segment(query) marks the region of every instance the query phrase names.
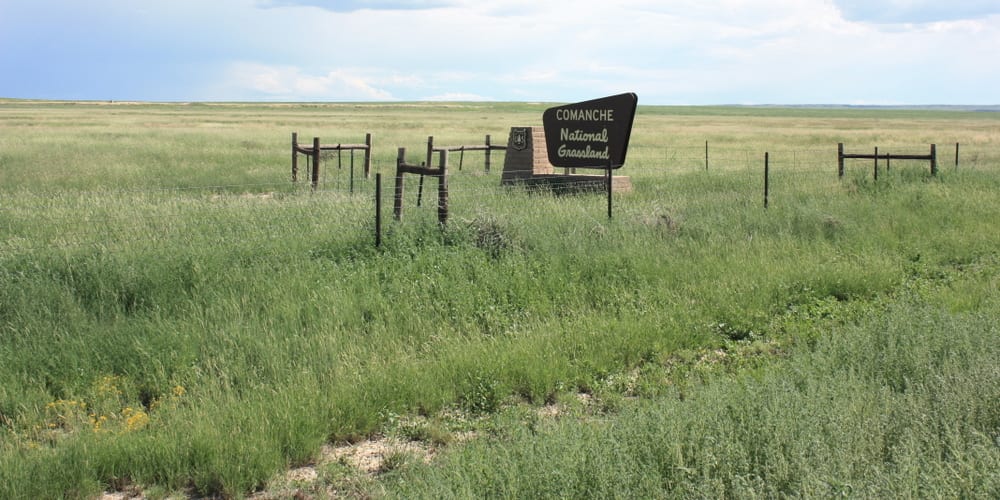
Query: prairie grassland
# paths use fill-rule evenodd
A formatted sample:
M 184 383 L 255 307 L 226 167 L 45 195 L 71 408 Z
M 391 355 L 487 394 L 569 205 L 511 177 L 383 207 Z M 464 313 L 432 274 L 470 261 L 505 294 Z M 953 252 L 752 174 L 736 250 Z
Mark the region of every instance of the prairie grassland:
M 560 195 L 499 187 L 502 153 L 487 176 L 479 154 L 466 154 L 463 170 L 451 169 L 451 222 L 437 225 L 430 181 L 417 208 L 416 179 L 409 180 L 403 221 L 386 223 L 383 248 L 373 247 L 373 181 L 358 175 L 351 193 L 348 157 L 327 156 L 319 189 L 289 182 L 290 133 L 350 144 L 374 134 L 376 171 L 391 175 L 398 146 L 422 160 L 427 135 L 440 146 L 505 141 L 510 126 L 539 124 L 545 105 L 476 103 L 322 104 L 128 104 L 0 101 L 0 411 L 0 498 L 90 497 L 104 491 L 143 491 L 148 495 L 239 496 L 262 490 L 277 496 L 350 494 L 411 497 L 556 496 L 954 496 L 995 498 L 1000 490 L 1000 375 L 997 371 L 1000 116 L 984 113 L 853 110 L 640 107 L 624 174 L 633 176 L 634 192 L 616 197 L 612 220 L 598 194 Z M 373 477 L 322 455 L 324 444 L 361 441 L 376 435 L 417 441 L 437 450 L 431 465 L 404 452 L 390 453 Z M 874 182 L 869 162 L 852 161 L 843 180 L 836 177 L 836 143 L 852 151 L 922 152 L 937 142 L 942 173 L 931 178 L 925 162 L 900 162 Z M 308 483 L 282 484 L 281 471 L 311 464 L 320 472 Z M 772 157 L 771 208 L 762 209 L 763 152 Z M 953 143 L 962 143 L 960 167 L 953 167 Z

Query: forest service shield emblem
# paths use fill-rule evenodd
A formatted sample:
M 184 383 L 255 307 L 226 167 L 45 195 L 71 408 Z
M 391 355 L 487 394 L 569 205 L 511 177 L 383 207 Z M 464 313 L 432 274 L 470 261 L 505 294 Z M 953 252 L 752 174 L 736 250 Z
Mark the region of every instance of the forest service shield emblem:
M 527 146 L 527 137 L 528 129 L 521 127 L 516 127 L 511 129 L 511 142 L 510 146 L 515 150 L 524 150 Z

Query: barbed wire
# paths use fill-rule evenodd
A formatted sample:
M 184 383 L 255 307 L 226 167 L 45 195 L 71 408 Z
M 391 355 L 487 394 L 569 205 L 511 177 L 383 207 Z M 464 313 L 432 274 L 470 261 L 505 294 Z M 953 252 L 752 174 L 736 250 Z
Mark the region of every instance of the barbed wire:
M 0 248 L 6 252 L 32 252 L 93 247 L 154 247 L 162 242 L 185 239 L 206 244 L 234 245 L 244 243 L 247 237 L 258 243 L 279 240 L 306 233 L 329 233 L 332 224 L 342 228 L 347 221 L 361 229 L 373 223 L 375 202 L 374 181 L 379 169 L 373 167 L 373 175 L 347 179 L 345 172 L 332 171 L 315 184 L 287 179 L 247 182 L 73 190 L 64 188 L 32 189 L 20 188 L 0 193 Z M 615 176 L 626 173 L 651 192 L 668 194 L 671 183 L 641 181 L 667 179 L 675 175 L 702 175 L 731 178 L 737 184 L 721 187 L 712 195 L 745 203 L 760 197 L 759 188 L 763 183 L 764 153 L 745 149 L 711 149 L 707 170 L 702 148 L 639 146 L 642 152 L 627 170 L 614 171 Z M 603 194 L 606 173 L 600 169 L 578 169 L 574 175 L 548 186 L 514 180 L 510 186 L 501 179 L 529 176 L 534 169 L 505 170 L 499 165 L 486 174 L 480 164 L 466 164 L 462 171 L 448 165 L 449 209 L 473 217 L 487 207 L 494 211 L 500 202 L 524 192 Z M 828 149 L 779 149 L 767 152 L 772 185 L 786 190 L 838 179 L 837 153 Z M 419 189 L 419 176 L 406 174 L 403 204 L 408 215 L 421 208 L 436 210 L 438 193 L 436 176 L 424 176 L 423 189 Z M 1000 150 L 966 148 L 959 165 L 939 154 L 939 169 L 997 169 L 1000 165 Z M 391 221 L 395 172 L 382 172 L 383 218 Z M 601 210 L 592 203 L 580 202 L 575 217 L 587 224 L 602 224 Z M 872 160 L 844 160 L 849 171 L 871 169 Z M 926 161 L 893 161 L 894 168 L 926 168 Z M 664 159 L 656 158 L 649 149 L 663 149 Z M 552 175 L 565 176 L 567 169 L 555 168 Z

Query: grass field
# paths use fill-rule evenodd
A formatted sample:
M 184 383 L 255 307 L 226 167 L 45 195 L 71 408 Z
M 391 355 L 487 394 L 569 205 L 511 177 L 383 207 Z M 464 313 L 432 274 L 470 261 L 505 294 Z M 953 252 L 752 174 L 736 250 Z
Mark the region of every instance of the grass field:
M 429 197 L 417 208 L 415 180 L 409 182 L 404 220 L 386 222 L 383 247 L 374 247 L 374 181 L 358 175 L 351 193 L 348 156 L 326 158 L 319 189 L 290 181 L 290 134 L 352 144 L 374 134 L 374 170 L 385 174 L 388 194 L 398 146 L 420 161 L 429 135 L 441 146 L 505 141 L 510 126 L 539 125 L 545 104 L 437 103 L 351 104 L 169 104 L 0 102 L 0 498 L 91 498 L 107 492 L 143 492 L 146 496 L 370 497 L 809 497 L 1000 497 L 1000 282 L 1000 114 L 949 111 L 639 107 L 625 168 L 636 189 L 617 197 L 610 221 L 600 194 L 559 195 L 500 187 L 501 153 L 487 175 L 479 154 L 467 153 L 461 172 L 451 165 L 449 224 L 441 228 Z M 921 153 L 938 143 L 941 172 L 932 178 L 926 162 L 896 162 L 874 182 L 871 162 L 851 161 L 844 179 L 837 178 L 837 142 L 850 151 Z M 770 208 L 763 209 L 763 153 L 771 153 Z M 954 166 L 954 143 L 961 143 L 960 165 Z

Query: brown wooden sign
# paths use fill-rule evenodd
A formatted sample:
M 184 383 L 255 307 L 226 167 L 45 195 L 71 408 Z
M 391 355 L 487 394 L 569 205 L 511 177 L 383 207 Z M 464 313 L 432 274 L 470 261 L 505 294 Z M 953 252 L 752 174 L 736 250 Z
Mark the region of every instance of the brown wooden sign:
M 547 109 L 543 115 L 543 121 L 549 162 L 557 167 L 615 169 L 619 168 L 624 164 L 630 135 L 637 104 L 637 96 L 634 92 L 616 95 Z

